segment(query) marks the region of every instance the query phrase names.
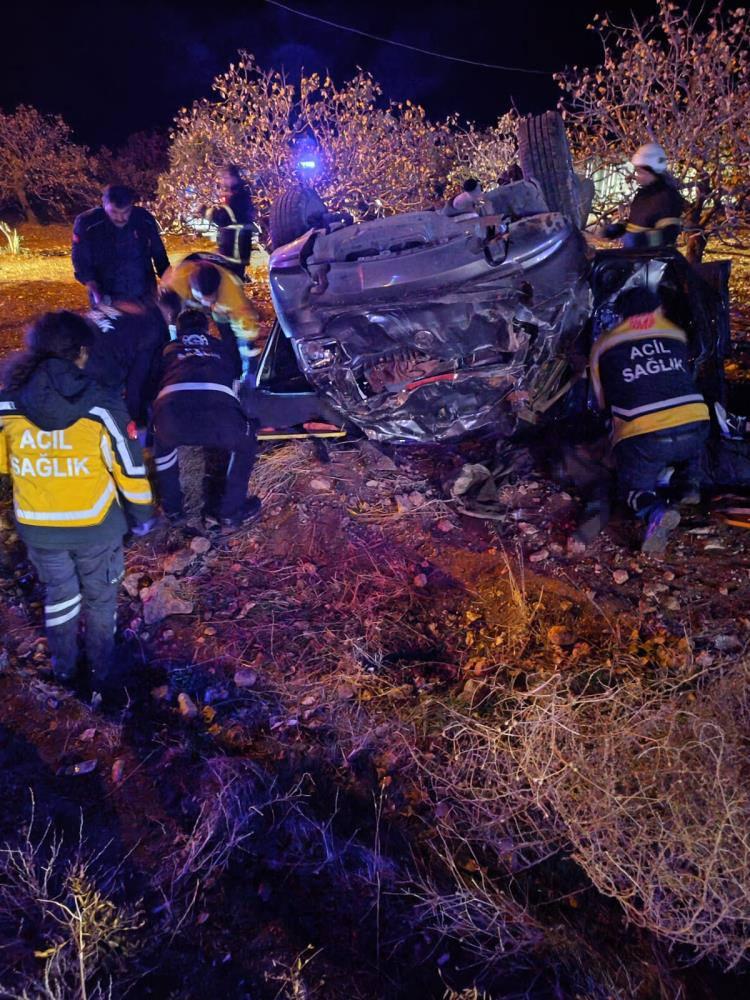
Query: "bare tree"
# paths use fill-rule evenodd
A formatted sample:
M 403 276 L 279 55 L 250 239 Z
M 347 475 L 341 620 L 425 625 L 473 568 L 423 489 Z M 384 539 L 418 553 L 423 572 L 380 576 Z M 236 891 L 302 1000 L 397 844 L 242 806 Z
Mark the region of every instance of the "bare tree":
M 282 72 L 260 69 L 251 54 L 241 53 L 240 61 L 214 81 L 215 99 L 197 101 L 190 109 L 182 108 L 175 119 L 170 152 L 170 170 L 161 179 L 156 203 L 160 218 L 179 224 L 214 197 L 217 168 L 228 161 L 239 164 L 252 184 L 260 215 L 265 215 L 278 195 L 295 182 L 297 143 L 314 148 L 318 164 L 314 182 L 319 193 L 334 210 L 347 210 L 360 217 L 419 208 L 428 203 L 434 182 L 446 176 L 453 154 L 453 136 L 448 123 L 430 123 L 423 108 L 409 101 L 398 103 L 384 99 L 379 84 L 363 71 L 339 87 L 329 78 L 311 74 L 294 84 Z
M 13 113 L 0 112 L 0 201 L 11 205 L 32 221 L 39 221 L 39 212 L 48 217 L 63 217 L 92 195 L 94 189 L 87 150 L 72 141 L 70 128 L 60 116 L 44 114 L 29 105 L 19 105 Z
M 501 174 L 517 161 L 517 141 L 516 137 L 517 117 L 514 112 L 506 112 L 492 127 L 480 129 L 473 123 L 465 127 L 459 127 L 457 122 L 453 123 L 456 128 L 455 143 L 455 161 L 448 178 L 449 184 L 457 187 L 470 176 L 480 181 L 484 189 L 494 186 Z
M 556 76 L 564 95 L 560 102 L 577 156 L 587 162 L 589 174 L 606 165 L 618 167 L 641 142 L 657 141 L 664 147 L 687 200 L 688 256 L 699 260 L 710 236 L 731 240 L 750 220 L 749 176 L 750 166 L 750 51 L 747 12 L 743 9 L 727 10 L 723 0 L 706 16 L 694 15 L 684 6 L 665 0 L 656 0 L 656 14 L 650 19 L 619 25 L 608 17 L 597 16 L 590 28 L 599 34 L 603 49 L 603 62 L 595 68 L 573 68 Z M 596 208 L 607 210 L 600 196 Z
M 103 186 L 112 183 L 124 184 L 134 189 L 142 200 L 150 200 L 155 197 L 158 185 L 159 176 L 169 168 L 168 138 L 165 133 L 152 130 L 132 133 L 120 147 L 113 151 L 107 147 L 102 147 L 97 154 L 97 175 Z

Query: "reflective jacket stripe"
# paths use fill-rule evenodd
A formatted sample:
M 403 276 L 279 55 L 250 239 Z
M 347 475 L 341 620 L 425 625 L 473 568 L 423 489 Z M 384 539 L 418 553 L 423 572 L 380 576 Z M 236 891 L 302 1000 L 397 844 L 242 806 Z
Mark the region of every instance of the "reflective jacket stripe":
M 110 480 L 107 484 L 101 496 L 92 507 L 86 510 L 70 511 L 28 511 L 16 507 L 15 512 L 18 519 L 29 523 L 38 522 L 46 523 L 56 521 L 68 524 L 88 520 L 102 513 L 115 497 L 116 491 L 114 483 Z
M 89 412 L 100 419 L 106 427 L 115 443 L 120 462 L 128 474 L 132 476 L 146 476 L 145 466 L 135 464 L 130 454 L 126 440 L 108 410 L 101 407 L 93 407 Z
M 644 414 L 688 403 L 703 403 L 705 399 L 699 394 L 691 394 L 643 405 L 632 409 L 628 409 L 612 406 L 611 411 L 613 414 L 627 418 L 630 418 Z
M 176 383 L 165 386 L 158 394 L 156 398 L 157 400 L 172 392 L 183 391 L 203 391 L 205 390 L 221 392 L 229 395 L 236 399 L 238 398 L 235 392 L 229 387 L 225 385 L 214 383 L 192 382 Z
M 669 429 L 676 429 L 684 425 L 706 421 L 710 420 L 708 408 L 704 402 L 700 402 L 670 408 L 642 416 L 630 421 L 625 421 L 614 416 L 612 439 L 613 445 L 627 438 Z

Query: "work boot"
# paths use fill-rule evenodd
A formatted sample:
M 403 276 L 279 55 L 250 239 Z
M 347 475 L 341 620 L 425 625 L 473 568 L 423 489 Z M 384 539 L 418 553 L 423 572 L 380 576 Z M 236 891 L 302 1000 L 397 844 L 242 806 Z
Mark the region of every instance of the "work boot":
M 660 504 L 653 508 L 648 517 L 645 534 L 641 547 L 641 552 L 647 554 L 659 554 L 664 552 L 670 535 L 680 522 L 680 514 L 675 508 Z
M 221 518 L 221 526 L 227 528 L 236 528 L 248 526 L 260 518 L 262 507 L 260 499 L 256 496 L 251 496 L 246 499 L 244 506 L 235 514 Z
M 684 484 L 679 493 L 678 504 L 688 506 L 698 506 L 701 502 L 701 492 L 698 484 L 689 482 Z

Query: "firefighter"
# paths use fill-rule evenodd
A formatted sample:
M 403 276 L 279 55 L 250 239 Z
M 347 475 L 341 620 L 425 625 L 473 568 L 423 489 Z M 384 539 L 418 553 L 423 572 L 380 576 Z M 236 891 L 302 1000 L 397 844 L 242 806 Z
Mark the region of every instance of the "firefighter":
M 101 207 L 92 209 L 75 218 L 73 230 L 72 259 L 75 278 L 87 288 L 92 306 L 117 300 L 140 302 L 154 301 L 156 289 L 156 276 L 161 277 L 169 266 L 169 260 L 154 216 L 144 208 L 134 205 L 135 195 L 132 189 L 123 185 L 110 185 L 104 189 Z
M 261 353 L 253 344 L 258 335 L 258 315 L 253 305 L 245 296 L 241 280 L 220 262 L 221 258 L 211 255 L 195 253 L 188 256 L 164 275 L 163 286 L 176 292 L 188 307 L 205 310 L 218 325 L 229 325 L 236 339 L 241 361 L 241 375 L 246 375 L 252 371 L 255 358 Z
M 591 382 L 600 408 L 608 410 L 611 416 L 613 448 L 620 494 L 637 517 L 646 523 L 641 550 L 649 554 L 664 551 L 670 532 L 679 524 L 680 512 L 661 497 L 658 484 L 668 466 L 674 470 L 672 482 L 682 503 L 699 503 L 700 457 L 708 437 L 709 411 L 703 397 L 698 391 L 689 368 L 688 339 L 684 331 L 668 320 L 660 306 L 658 296 L 645 288 L 634 288 L 621 293 L 613 306 L 623 320 L 595 340 L 589 360 Z
M 123 536 L 128 529 L 126 513 L 135 524 L 134 533 L 145 534 L 153 525 L 152 495 L 138 444 L 127 435 L 127 417 L 119 400 L 102 389 L 84 369 L 94 332 L 86 320 L 70 311 L 43 314 L 27 333 L 25 351 L 9 363 L 0 399 L 0 473 L 11 475 L 14 508 L 18 531 L 45 590 L 44 607 L 45 627 L 55 678 L 64 685 L 76 685 L 78 624 L 85 622 L 85 649 L 95 689 L 104 692 L 115 683 L 114 648 L 118 586 L 124 575 Z
M 685 203 L 678 189 L 677 183 L 668 171 L 666 153 L 659 144 L 651 142 L 641 146 L 631 158 L 636 180 L 639 186 L 631 205 L 627 222 L 607 225 L 604 229 L 604 235 L 609 238 L 623 237 L 624 246 L 631 249 L 644 249 L 674 246 L 682 228 L 681 218 Z
M 226 266 L 243 281 L 245 277 L 245 271 L 251 257 L 255 214 L 250 190 L 235 164 L 229 164 L 223 168 L 220 177 L 220 183 L 222 194 L 222 201 L 220 205 L 210 207 L 205 214 L 206 219 L 218 228 L 217 241 L 218 252 L 226 260 Z
M 255 423 L 245 417 L 233 388 L 240 366 L 233 334 L 224 323 L 218 326 L 218 333 L 210 329 L 207 315 L 199 310 L 188 309 L 179 314 L 176 321 L 176 338 L 163 350 L 159 390 L 154 403 L 154 455 L 158 488 L 164 513 L 173 524 L 183 521 L 183 513 L 177 449 L 181 446 L 197 446 L 219 450 L 223 455 L 225 485 L 215 510 L 210 496 L 205 495 L 204 516 L 208 523 L 218 522 L 227 527 L 237 527 L 257 519 L 261 512 L 261 501 L 255 496 L 247 497 L 248 483 L 256 455 Z

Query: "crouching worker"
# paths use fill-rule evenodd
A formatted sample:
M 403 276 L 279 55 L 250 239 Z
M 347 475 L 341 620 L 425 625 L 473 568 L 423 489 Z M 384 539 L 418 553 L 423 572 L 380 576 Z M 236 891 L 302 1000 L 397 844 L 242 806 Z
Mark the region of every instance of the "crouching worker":
M 213 256 L 210 261 L 204 258 L 208 255 L 195 254 L 189 256 L 168 271 L 163 277 L 163 286 L 177 293 L 188 307 L 206 311 L 217 324 L 228 324 L 236 338 L 237 347 L 241 360 L 241 375 L 254 374 L 255 360 L 261 351 L 253 344 L 258 336 L 258 315 L 253 305 L 245 296 L 241 280 L 224 265 L 217 262 L 220 258 Z
M 239 375 L 239 361 L 232 332 L 225 324 L 219 325 L 219 335 L 209 331 L 208 316 L 197 310 L 185 310 L 176 319 L 176 339 L 166 346 L 163 352 L 159 390 L 154 403 L 154 455 L 158 488 L 164 512 L 172 523 L 179 523 L 184 517 L 177 448 L 181 446 L 196 446 L 219 450 L 223 453 L 225 482 L 216 510 L 209 495 L 204 495 L 204 515 L 209 521 L 217 519 L 225 526 L 234 527 L 251 522 L 260 516 L 261 505 L 258 497 L 247 497 L 248 482 L 257 450 L 255 427 L 245 416 L 232 386 Z
M 95 334 L 91 326 L 79 315 L 65 311 L 42 315 L 26 334 L 26 350 L 9 363 L 0 397 L 0 472 L 11 476 L 16 523 L 30 558 L 46 591 L 44 601 L 45 630 L 56 680 L 69 686 L 77 684 L 78 623 L 84 621 L 85 649 L 95 691 L 106 691 L 115 687 L 117 679 L 114 664 L 117 593 L 124 574 L 123 537 L 127 530 L 126 511 L 134 525 L 134 534 L 145 534 L 153 524 L 152 496 L 139 446 L 127 435 L 128 416 L 120 399 L 100 387 L 84 369 Z
M 709 433 L 709 412 L 689 370 L 688 338 L 685 332 L 667 319 L 660 307 L 658 297 L 647 289 L 632 289 L 620 294 L 613 307 L 623 321 L 595 340 L 590 357 L 590 375 L 599 406 L 609 410 L 619 492 L 635 515 L 646 522 L 641 551 L 649 553 L 663 552 L 669 535 L 681 520 L 678 510 L 659 495 L 659 484 L 668 466 L 675 470 L 670 485 L 677 489 L 677 499 L 683 503 L 696 503 L 700 501 L 699 484 L 700 458 Z

